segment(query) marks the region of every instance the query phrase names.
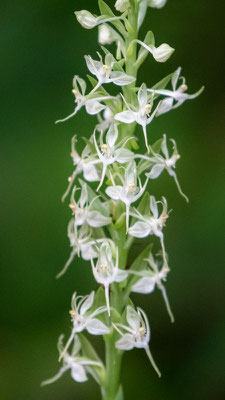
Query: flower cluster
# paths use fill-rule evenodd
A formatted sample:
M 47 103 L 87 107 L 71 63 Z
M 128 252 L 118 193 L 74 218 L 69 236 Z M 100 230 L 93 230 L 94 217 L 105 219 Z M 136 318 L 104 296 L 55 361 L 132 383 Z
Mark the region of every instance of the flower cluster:
M 100 16 L 96 16 L 85 10 L 74 12 L 78 21 L 86 30 L 98 26 L 98 37 L 100 45 L 116 44 L 115 56 L 103 46 L 96 56 L 86 55 L 85 59 L 88 71 L 89 84 L 82 78 L 76 75 L 73 80 L 73 93 L 75 100 L 74 112 L 60 122 L 74 117 L 83 106 L 89 115 L 97 117 L 95 126 L 90 137 L 84 139 L 85 144 L 81 153 L 77 148 L 77 137 L 73 137 L 71 155 L 75 169 L 69 179 L 69 185 L 64 195 L 63 200 L 70 194 L 69 206 L 72 214 L 68 227 L 68 234 L 71 250 L 71 254 L 65 266 L 58 276 L 62 275 L 73 261 L 75 256 L 80 257 L 89 263 L 91 276 L 96 280 L 97 291 L 85 296 L 73 295 L 70 314 L 72 321 L 72 331 L 65 346 L 59 343 L 60 359 L 64 363 L 57 376 L 43 384 L 51 383 L 60 377 L 65 371 L 70 370 L 73 379 L 79 382 L 87 381 L 87 373 L 91 374 L 101 387 L 103 398 L 107 398 L 109 391 L 116 399 L 121 390 L 118 379 L 113 382 L 109 377 L 112 361 L 115 368 L 119 369 L 123 351 L 135 348 L 143 348 L 156 372 L 161 375 L 149 349 L 150 335 L 150 326 L 145 312 L 140 308 L 134 306 L 130 297 L 133 292 L 145 294 L 152 293 L 156 286 L 161 292 L 172 323 L 174 319 L 169 303 L 164 283 L 166 281 L 169 269 L 164 237 L 164 230 L 169 214 L 166 198 L 156 199 L 151 192 L 151 181 L 160 177 L 165 169 L 173 178 L 179 193 L 188 201 L 180 186 L 175 170 L 176 164 L 180 157 L 175 140 L 171 139 L 173 153 L 168 149 L 169 143 L 165 134 L 154 143 L 151 143 L 151 130 L 149 126 L 157 117 L 177 108 L 187 100 L 197 97 L 201 92 L 202 88 L 194 94 L 187 94 L 187 84 L 179 68 L 152 86 L 148 83 L 139 84 L 137 77 L 138 70 L 149 53 L 157 63 L 167 62 L 175 50 L 165 42 L 156 46 L 154 34 L 150 30 L 142 41 L 138 39 L 138 32 L 149 6 L 159 9 L 165 5 L 166 0 L 116 0 L 115 9 L 119 14 L 115 14 L 103 0 L 99 0 Z M 84 335 L 84 331 L 91 335 L 103 335 L 106 345 L 106 365 L 102 362 L 89 341 Z M 132 243 L 143 238 L 149 238 L 146 248 L 135 258 L 132 253 Z M 158 238 L 159 250 L 154 256 L 151 241 L 152 236 Z M 116 95 L 111 93 L 112 84 L 119 89 Z M 142 145 L 146 150 L 138 151 Z

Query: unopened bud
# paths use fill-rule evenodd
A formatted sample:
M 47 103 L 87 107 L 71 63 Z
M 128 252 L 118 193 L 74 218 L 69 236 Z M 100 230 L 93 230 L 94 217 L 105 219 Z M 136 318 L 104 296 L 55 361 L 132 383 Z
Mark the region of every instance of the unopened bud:
M 95 16 L 88 11 L 86 10 L 80 10 L 82 11 L 77 11 L 76 10 L 75 15 L 78 21 L 82 26 L 83 27 L 87 29 L 91 29 L 95 27 L 98 23 L 98 18 L 94 17 Z
M 109 27 L 106 25 L 104 24 L 99 26 L 98 36 L 98 40 L 101 45 L 104 45 L 113 43 L 114 40 L 112 32 L 111 32 Z
M 156 48 L 156 47 L 153 49 L 152 54 L 154 58 L 157 62 L 164 62 L 168 60 L 173 53 L 174 51 L 174 49 L 167 44 L 165 43 L 163 43 L 163 44 Z
M 148 5 L 153 8 L 162 8 L 165 4 L 167 0 L 149 0 Z
M 126 11 L 130 6 L 130 1 L 128 0 L 117 0 L 115 4 L 115 6 L 116 10 L 121 12 L 121 13 Z

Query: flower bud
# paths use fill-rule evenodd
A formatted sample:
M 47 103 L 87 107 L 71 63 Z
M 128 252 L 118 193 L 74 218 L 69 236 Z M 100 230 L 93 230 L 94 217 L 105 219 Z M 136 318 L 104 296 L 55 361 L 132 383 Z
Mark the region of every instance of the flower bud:
M 80 10 L 82 11 L 77 11 L 76 10 L 75 15 L 79 23 L 86 29 L 91 29 L 95 27 L 98 23 L 98 18 L 94 17 L 95 16 L 88 11 L 86 10 Z
M 117 0 L 115 4 L 115 6 L 116 10 L 121 12 L 121 13 L 126 11 L 130 6 L 130 1 L 128 0 Z
M 152 54 L 154 58 L 157 62 L 164 62 L 168 60 L 174 51 L 174 49 L 167 44 L 165 43 L 163 43 L 163 44 L 156 48 L 156 46 L 154 49 L 152 53 Z
M 148 5 L 153 8 L 162 8 L 165 4 L 167 0 L 149 0 Z
M 99 26 L 98 36 L 98 40 L 101 45 L 104 45 L 113 43 L 115 39 L 114 40 L 113 34 L 109 27 L 106 25 L 104 24 Z

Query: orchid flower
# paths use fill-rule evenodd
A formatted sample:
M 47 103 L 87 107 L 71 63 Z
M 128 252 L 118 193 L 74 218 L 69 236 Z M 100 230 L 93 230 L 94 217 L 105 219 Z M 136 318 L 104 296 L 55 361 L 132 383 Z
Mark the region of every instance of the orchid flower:
M 168 271 L 167 267 L 165 263 L 159 272 L 159 262 L 157 263 L 150 252 L 148 259 L 145 259 L 150 267 L 146 269 L 138 271 L 129 270 L 128 273 L 132 274 L 139 277 L 138 281 L 132 285 L 131 290 L 133 292 L 145 294 L 153 293 L 156 285 L 162 293 L 171 322 L 174 322 L 174 317 L 170 307 L 169 302 L 167 295 L 166 290 L 162 282 L 166 280 L 167 275 Z
M 111 124 L 111 125 L 106 135 L 106 143 L 103 143 L 103 133 L 100 134 L 100 142 L 101 150 L 99 149 L 96 141 L 96 137 L 94 132 L 94 142 L 97 153 L 98 159 L 92 162 L 93 166 L 97 164 L 102 163 L 102 174 L 100 182 L 97 191 L 99 190 L 103 183 L 105 177 L 106 171 L 108 166 L 113 164 L 117 161 L 120 165 L 126 163 L 130 161 L 134 158 L 134 153 L 124 147 L 127 142 L 127 140 L 124 142 L 122 147 L 120 149 L 121 142 L 116 145 L 116 143 L 118 136 L 118 130 L 116 124 Z
M 151 179 L 156 179 L 162 173 L 165 168 L 171 177 L 172 176 L 174 179 L 178 189 L 181 195 L 185 198 L 187 202 L 189 201 L 187 196 L 182 192 L 180 185 L 178 181 L 176 173 L 174 170 L 175 166 L 176 168 L 176 163 L 180 156 L 178 152 L 175 140 L 171 139 L 171 141 L 173 144 L 173 153 L 171 157 L 169 157 L 169 155 L 166 140 L 166 136 L 164 133 L 163 138 L 163 140 L 161 146 L 161 150 L 165 157 L 165 158 L 159 154 L 154 153 L 154 157 L 151 159 L 154 163 L 154 164 L 150 172 L 145 174 L 147 177 Z
M 142 84 L 138 92 L 137 101 L 138 99 L 138 107 L 131 106 L 132 108 L 126 103 L 128 110 L 123 111 L 115 115 L 115 120 L 128 124 L 135 122 L 142 126 L 146 147 L 149 152 L 146 126 L 151 123 L 157 111 L 157 106 L 150 116 L 152 108 L 153 102 L 148 103 L 148 95 L 146 85 Z
M 81 254 L 81 257 L 85 260 L 90 260 L 97 257 L 98 255 L 95 247 L 97 243 L 100 243 L 105 240 L 105 238 L 93 239 L 92 236 L 92 228 L 89 227 L 87 223 L 84 223 L 79 230 L 75 223 L 74 218 L 69 221 L 68 227 L 68 235 L 72 249 L 70 256 L 64 267 L 61 272 L 57 276 L 57 278 L 61 277 L 66 271 L 72 262 L 76 254 L 79 258 Z M 106 239 L 109 240 L 111 239 Z
M 71 375 L 73 379 L 77 382 L 84 382 L 88 380 L 86 368 L 93 366 L 97 366 L 103 368 L 103 363 L 89 359 L 80 355 L 81 345 L 77 334 L 74 338 L 74 345 L 71 354 L 64 352 L 63 343 L 62 343 L 64 335 L 60 335 L 58 343 L 58 347 L 60 356 L 60 359 L 62 355 L 63 363 L 63 367 L 61 367 L 58 373 L 52 378 L 45 381 L 40 385 L 44 386 L 53 383 L 59 379 L 66 371 L 71 370 Z
M 95 115 L 99 113 L 105 109 L 106 107 L 107 106 L 101 103 L 103 101 L 110 100 L 114 100 L 117 98 L 113 96 L 106 96 L 98 95 L 98 93 L 95 93 L 97 89 L 97 85 L 88 95 L 85 95 L 87 86 L 85 81 L 77 75 L 76 74 L 73 80 L 73 88 L 72 93 L 74 94 L 76 106 L 72 114 L 62 119 L 56 121 L 56 123 L 63 122 L 71 118 L 84 106 L 85 106 L 86 110 L 87 113 L 91 115 Z
M 200 95 L 204 89 L 204 86 L 198 91 L 194 94 L 190 95 L 186 93 L 185 93 L 187 89 L 186 81 L 184 77 L 180 77 L 181 70 L 180 66 L 174 73 L 172 79 L 171 78 L 172 88 L 173 90 L 162 89 L 158 90 L 151 89 L 147 89 L 149 92 L 160 95 L 166 96 L 166 98 L 162 100 L 159 104 L 159 107 L 157 111 L 157 116 L 165 113 L 173 109 L 177 108 L 184 103 L 184 101 L 188 100 L 189 99 L 193 99 Z M 177 85 L 180 78 L 182 80 L 182 84 L 177 88 Z
M 109 316 L 110 316 L 109 288 L 110 284 L 114 282 L 120 282 L 127 278 L 128 274 L 126 271 L 119 269 L 119 265 L 118 248 L 115 249 L 116 255 L 116 259 L 114 263 L 113 257 L 113 253 L 112 246 L 107 241 L 102 243 L 99 249 L 98 254 L 98 259 L 96 265 L 95 265 L 93 260 L 91 260 L 93 274 L 97 282 L 104 285 L 105 291 L 106 304 Z
M 75 201 L 75 193 L 78 188 L 74 187 L 71 198 L 71 201 L 69 206 L 72 210 L 75 218 L 75 226 L 80 226 L 86 223 L 90 226 L 95 228 L 105 226 L 111 223 L 111 218 L 102 215 L 99 211 L 95 210 L 91 210 L 92 206 L 94 202 L 98 196 L 92 200 L 90 204 L 88 204 L 88 196 L 87 187 L 86 183 L 82 183 L 81 194 L 78 202 Z
M 147 215 L 141 215 L 136 209 L 136 214 L 134 213 L 129 214 L 140 220 L 133 225 L 133 226 L 129 228 L 128 233 L 132 236 L 139 238 L 143 238 L 148 236 L 152 234 L 160 238 L 161 245 L 163 254 L 163 257 L 167 270 L 169 270 L 166 257 L 163 232 L 162 231 L 168 217 L 167 210 L 167 202 L 163 196 L 161 204 L 162 202 L 163 209 L 161 215 L 159 216 L 158 206 L 154 196 L 150 196 L 150 210 L 151 214 Z
M 149 359 L 153 367 L 157 373 L 160 378 L 161 374 L 158 368 L 155 363 L 150 351 L 149 345 L 150 337 L 150 328 L 148 320 L 146 315 L 142 309 L 138 307 L 137 311 L 132 307 L 128 305 L 126 311 L 126 317 L 128 326 L 118 323 L 113 324 L 114 327 L 119 333 L 122 337 L 116 343 L 116 348 L 120 350 L 130 350 L 134 348 L 144 348 Z M 121 329 L 125 331 L 126 333 L 122 333 Z
M 98 55 L 100 59 L 100 61 L 93 60 L 90 56 L 85 56 L 86 63 L 89 70 L 92 74 L 96 76 L 98 80 L 98 84 L 96 85 L 95 90 L 101 86 L 103 84 L 110 83 L 114 83 L 115 85 L 122 86 L 128 85 L 136 80 L 136 78 L 132 76 L 126 74 L 125 72 L 121 71 L 112 71 L 115 60 L 111 53 L 106 54 L 104 64 L 101 56 L 98 52 Z
M 91 151 L 89 144 L 87 144 L 82 152 L 81 157 L 78 153 L 76 149 L 75 145 L 77 141 L 77 136 L 75 135 L 72 139 L 71 145 L 72 144 L 71 156 L 73 160 L 73 163 L 76 167 L 72 175 L 68 178 L 69 184 L 67 188 L 67 189 L 62 198 L 62 201 L 64 201 L 68 194 L 72 186 L 77 175 L 83 172 L 84 179 L 89 182 L 93 182 L 98 181 L 100 180 L 97 169 L 96 168 L 90 161 Z M 90 141 L 91 143 L 91 138 Z
M 125 173 L 124 180 L 121 176 L 122 185 L 116 185 L 110 186 L 106 189 L 106 193 L 111 199 L 116 200 L 121 200 L 126 206 L 126 227 L 128 232 L 129 224 L 129 217 L 130 205 L 135 202 L 141 197 L 144 192 L 148 182 L 148 177 L 146 180 L 143 186 L 142 186 L 140 178 L 138 178 L 139 184 L 139 188 L 137 185 L 137 176 L 136 163 L 133 161 L 131 161 L 126 168 Z
M 99 307 L 94 311 L 90 313 L 89 309 L 90 310 L 93 304 L 95 294 L 93 290 L 90 295 L 84 296 L 77 296 L 76 291 L 73 295 L 71 304 L 72 308 L 70 312 L 73 324 L 72 332 L 63 351 L 60 356 L 59 360 L 61 360 L 75 337 L 76 333 L 81 332 L 86 329 L 90 334 L 95 335 L 104 335 L 109 334 L 110 330 L 105 324 L 95 317 L 107 311 L 107 307 L 103 306 Z

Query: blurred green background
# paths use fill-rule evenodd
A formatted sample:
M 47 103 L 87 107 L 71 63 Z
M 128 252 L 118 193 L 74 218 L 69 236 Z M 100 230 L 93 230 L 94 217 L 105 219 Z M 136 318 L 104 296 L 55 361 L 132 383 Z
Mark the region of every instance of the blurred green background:
M 1 116 L 1 265 L 0 400 L 99 400 L 99 389 L 91 379 L 87 384 L 74 383 L 68 374 L 55 384 L 41 389 L 40 382 L 58 371 L 56 344 L 58 336 L 63 332 L 68 335 L 70 328 L 69 310 L 71 295 L 75 289 L 84 295 L 96 286 L 88 265 L 76 260 L 62 279 L 56 281 L 55 277 L 66 261 L 70 251 L 66 233 L 70 212 L 60 199 L 72 170 L 70 155 L 70 138 L 75 134 L 82 136 L 91 134 L 94 120 L 82 111 L 77 117 L 63 124 L 55 125 L 53 121 L 73 111 L 73 97 L 71 93 L 71 81 L 75 73 L 84 76 L 86 70 L 83 54 L 95 55 L 97 48 L 97 30 L 88 31 L 81 28 L 74 18 L 74 10 L 85 8 L 98 14 L 97 0 L 52 0 L 6 1 L 1 2 L 1 89 L 2 95 Z M 158 196 L 165 195 L 172 210 L 165 232 L 166 247 L 170 257 L 171 272 L 168 280 L 167 289 L 176 320 L 171 326 L 159 290 L 149 296 L 137 295 L 134 300 L 148 312 L 152 331 L 151 350 L 163 374 L 161 380 L 157 378 L 143 351 L 137 350 L 125 354 L 122 373 L 126 400 L 141 397 L 145 399 L 225 399 L 224 374 L 224 342 L 225 336 L 224 313 L 224 237 L 222 232 L 224 195 L 224 153 L 222 127 L 224 107 L 221 87 L 223 74 L 222 29 L 224 22 L 222 4 L 200 0 L 169 0 L 164 10 L 150 10 L 143 30 L 152 29 L 159 43 L 167 42 L 177 50 L 166 64 L 156 64 L 150 55 L 141 71 L 139 83 L 145 82 L 150 86 L 181 65 L 191 94 L 204 84 L 207 90 L 197 99 L 186 103 L 179 109 L 155 120 L 151 126 L 152 140 L 165 133 L 176 140 L 182 157 L 177 166 L 178 177 L 190 200 L 189 205 L 180 197 L 172 179 L 166 174 L 152 184 L 152 191 Z M 108 0 L 108 4 L 113 5 L 114 1 Z

